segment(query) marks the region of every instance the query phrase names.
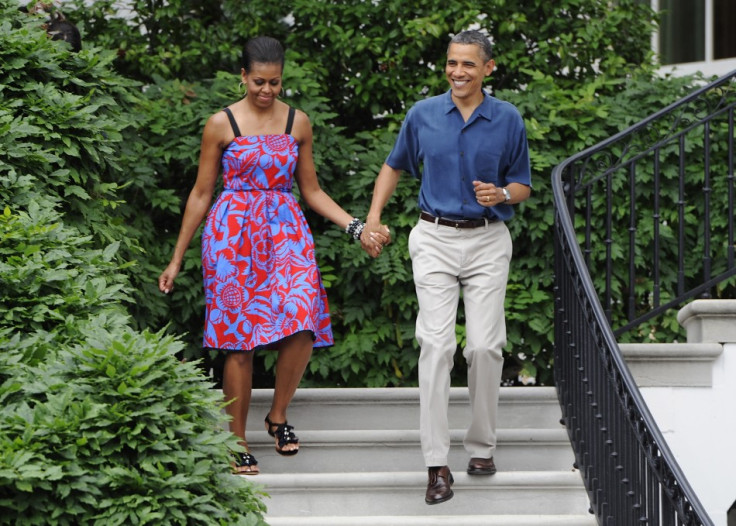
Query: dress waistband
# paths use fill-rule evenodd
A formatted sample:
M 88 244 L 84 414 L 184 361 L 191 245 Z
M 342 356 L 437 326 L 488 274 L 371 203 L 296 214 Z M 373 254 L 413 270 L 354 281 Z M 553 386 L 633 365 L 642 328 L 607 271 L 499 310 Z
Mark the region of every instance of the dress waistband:
M 292 189 L 290 188 L 285 187 L 281 188 L 226 188 L 221 191 L 223 192 L 270 192 L 291 193 Z

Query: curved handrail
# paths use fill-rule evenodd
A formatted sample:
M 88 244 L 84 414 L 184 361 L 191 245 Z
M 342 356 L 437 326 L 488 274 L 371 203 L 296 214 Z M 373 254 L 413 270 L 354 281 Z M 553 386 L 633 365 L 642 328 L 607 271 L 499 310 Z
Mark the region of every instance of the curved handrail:
M 634 182 L 637 163 L 651 154 L 656 174 L 663 149 L 671 147 L 674 140 L 680 147 L 680 202 L 683 194 L 685 134 L 701 126 L 707 143 L 716 125 L 728 127 L 728 189 L 729 242 L 726 270 L 714 278 L 706 267 L 701 284 L 687 288 L 678 282 L 678 297 L 654 308 L 659 312 L 701 292 L 714 283 L 736 273 L 733 258 L 733 169 L 734 103 L 731 99 L 736 70 L 610 138 L 567 159 L 553 169 L 552 186 L 555 209 L 555 378 L 564 421 L 591 501 L 591 510 L 602 524 L 713 525 L 711 520 L 684 475 L 649 410 L 624 360 L 611 324 L 611 313 L 605 310 L 589 270 L 593 250 L 591 218 L 591 193 L 598 185 L 610 189 L 612 178 L 623 171 Z M 574 224 L 577 193 L 584 200 L 583 213 L 588 214 L 583 244 L 587 255 L 580 246 Z M 610 260 L 606 265 L 605 296 L 609 304 L 612 285 Z M 609 253 L 613 230 L 609 209 L 604 238 Z M 630 249 L 636 245 L 636 222 L 632 219 L 629 227 Z M 635 205 L 636 189 L 632 182 L 630 196 L 632 218 L 636 216 Z M 629 322 L 627 328 L 651 317 L 651 312 Z M 708 111 L 692 112 L 692 104 L 699 104 Z M 641 142 L 640 132 L 647 132 L 647 144 Z M 632 258 L 629 270 L 633 274 L 636 268 Z M 654 223 L 661 221 L 655 209 Z M 711 167 L 705 166 L 706 179 Z M 704 262 L 710 264 L 707 251 Z M 706 153 L 706 166 L 711 161 Z M 686 250 L 683 242 L 678 250 Z M 726 93 L 719 97 L 718 89 Z M 589 169 L 594 163 L 597 171 Z

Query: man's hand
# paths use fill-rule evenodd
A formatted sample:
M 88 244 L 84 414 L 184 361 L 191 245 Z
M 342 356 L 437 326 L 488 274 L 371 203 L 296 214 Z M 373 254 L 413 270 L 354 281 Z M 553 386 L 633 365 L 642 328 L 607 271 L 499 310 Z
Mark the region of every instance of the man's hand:
M 505 202 L 505 197 L 502 188 L 498 187 L 492 183 L 484 183 L 480 181 L 473 181 L 474 188 L 477 202 L 482 206 L 487 207 L 491 207 L 501 203 Z
M 384 246 L 391 242 L 390 230 L 388 226 L 377 223 L 366 222 L 366 224 L 360 238 L 362 248 L 372 257 L 375 258 L 380 255 Z

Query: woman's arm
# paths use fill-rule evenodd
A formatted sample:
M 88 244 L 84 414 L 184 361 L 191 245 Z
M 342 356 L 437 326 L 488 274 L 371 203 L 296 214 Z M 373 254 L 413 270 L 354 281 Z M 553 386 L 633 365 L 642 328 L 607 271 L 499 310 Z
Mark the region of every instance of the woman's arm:
M 344 229 L 349 225 L 353 218 L 326 193 L 321 188 L 318 181 L 313 156 L 313 137 L 311 125 L 307 116 L 302 111 L 297 111 L 294 126 L 295 137 L 299 143 L 299 157 L 295 175 L 301 195 L 309 207 L 316 212 Z M 369 236 L 361 235 L 361 243 L 369 244 L 378 256 L 383 245 L 388 242 L 389 238 L 386 231 L 376 231 L 373 242 L 368 241 Z
M 299 154 L 295 177 L 302 197 L 311 209 L 344 229 L 349 224 L 353 217 L 343 209 L 325 192 L 320 187 L 316 173 L 313 156 L 313 135 L 311 125 L 307 116 L 302 111 L 297 111 L 294 124 L 295 137 L 299 143 Z
M 218 173 L 222 153 L 223 139 L 228 134 L 227 119 L 224 113 L 219 112 L 209 118 L 205 126 L 202 138 L 197 178 L 188 198 L 185 209 L 180 230 L 170 263 L 159 278 L 159 289 L 163 292 L 168 294 L 173 288 L 174 281 L 179 272 L 185 252 L 207 213 L 211 202 Z

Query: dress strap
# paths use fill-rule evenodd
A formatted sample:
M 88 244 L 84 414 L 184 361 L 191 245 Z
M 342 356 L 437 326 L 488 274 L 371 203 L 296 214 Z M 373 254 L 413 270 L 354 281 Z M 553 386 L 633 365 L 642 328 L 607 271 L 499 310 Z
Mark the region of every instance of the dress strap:
M 289 110 L 286 127 L 285 134 L 291 134 L 293 124 L 295 115 L 295 110 L 293 107 L 289 107 Z
M 239 128 L 232 113 L 230 109 L 226 107 L 223 110 L 226 114 L 227 115 L 231 125 L 233 131 L 235 135 L 235 137 L 240 137 L 241 135 Z

